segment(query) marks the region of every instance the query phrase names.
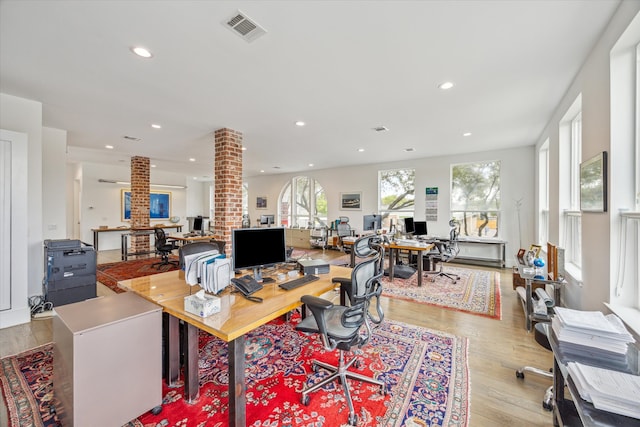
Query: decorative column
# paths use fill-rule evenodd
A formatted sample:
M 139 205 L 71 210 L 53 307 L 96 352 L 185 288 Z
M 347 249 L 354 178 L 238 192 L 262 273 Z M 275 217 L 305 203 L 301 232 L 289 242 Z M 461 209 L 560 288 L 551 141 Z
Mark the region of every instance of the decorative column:
M 231 248 L 231 236 L 233 228 L 240 228 L 242 223 L 242 141 L 243 137 L 242 133 L 226 128 L 222 128 L 215 131 L 214 135 L 215 139 L 214 147 L 215 151 L 214 172 L 214 233 L 217 239 L 226 241 L 226 247 Z
M 131 158 L 131 226 L 132 230 L 140 228 L 148 228 L 150 224 L 150 159 L 146 157 L 135 156 Z M 148 251 L 150 242 L 149 235 L 141 235 L 139 236 L 133 235 L 131 239 L 131 244 L 132 252 L 136 253 Z

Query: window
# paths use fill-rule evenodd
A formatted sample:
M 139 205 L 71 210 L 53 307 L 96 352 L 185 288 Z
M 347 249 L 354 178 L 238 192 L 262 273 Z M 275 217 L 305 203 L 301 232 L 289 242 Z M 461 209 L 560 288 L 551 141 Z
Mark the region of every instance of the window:
M 487 161 L 462 164 L 455 164 L 451 166 L 451 214 L 453 219 L 457 220 L 460 225 L 460 236 L 499 237 L 500 182 L 500 161 Z
M 413 216 L 415 204 L 415 169 L 396 169 L 394 170 L 383 170 L 378 172 L 379 195 L 378 200 L 378 205 L 379 213 L 382 217 L 382 228 L 389 228 L 391 222 L 397 224 L 399 219 Z
M 582 257 L 581 248 L 581 223 L 580 200 L 580 169 L 582 145 L 582 118 L 581 111 L 571 119 L 570 126 L 570 143 L 568 161 L 569 179 L 568 184 L 570 203 L 569 207 L 564 213 L 564 244 L 566 251 L 566 262 L 571 264 L 580 270 Z
M 538 202 L 539 208 L 538 231 L 538 244 L 545 247 L 549 239 L 549 140 L 547 139 L 540 148 L 538 155 Z
M 299 176 L 294 178 L 284 186 L 279 198 L 279 223 L 284 226 L 305 227 L 309 226 L 316 227 L 327 227 L 327 200 L 323 187 L 315 180 L 309 177 Z

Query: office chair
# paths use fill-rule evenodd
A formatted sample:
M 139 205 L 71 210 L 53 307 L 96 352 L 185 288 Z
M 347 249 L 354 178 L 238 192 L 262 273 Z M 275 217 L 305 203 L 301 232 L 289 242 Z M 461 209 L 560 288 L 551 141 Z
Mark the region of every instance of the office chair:
M 341 216 L 338 223 L 336 228 L 337 234 L 339 241 L 339 246 L 344 249 L 343 240 L 341 240 L 345 237 L 351 236 L 351 228 L 349 224 L 349 218 L 345 216 Z
M 535 323 L 534 330 L 535 338 L 536 342 L 548 350 L 552 351 L 549 341 L 550 323 L 547 322 Z M 516 371 L 516 377 L 523 380 L 525 376 L 525 371 L 540 375 L 544 377 L 553 378 L 553 370 L 544 370 L 539 368 L 528 366 L 524 366 Z M 543 400 L 542 405 L 545 410 L 549 411 L 553 410 L 553 384 L 546 389 Z
M 430 263 L 433 269 L 434 263 L 439 263 L 439 268 L 440 269 L 426 272 L 424 273 L 433 275 L 430 281 L 434 282 L 437 277 L 444 276 L 448 277 L 455 284 L 461 277 L 452 273 L 447 273 L 443 271 L 443 264 L 451 261 L 456 258 L 459 252 L 458 239 L 458 230 L 453 226 L 450 231 L 450 235 L 449 240 L 438 240 L 434 241 L 438 252 L 430 252 L 428 255 Z
M 224 254 L 225 252 L 226 241 L 213 239 L 210 239 L 209 242 L 217 246 L 217 249 L 220 254 Z
M 161 254 L 161 262 L 156 263 L 152 264 L 152 268 L 158 266 L 158 268 L 165 265 L 172 264 L 178 266 L 180 262 L 173 260 L 169 260 L 169 256 L 173 250 L 178 249 L 175 242 L 167 242 L 166 235 L 162 228 L 155 228 L 154 232 L 155 234 L 155 244 L 156 254 Z
M 319 334 L 326 350 L 339 350 L 339 363 L 337 367 L 318 361 L 313 362 L 314 372 L 319 366 L 330 372 L 329 376 L 302 391 L 301 402 L 307 406 L 309 402 L 309 394 L 336 380 L 341 383 L 349 409 L 348 423 L 354 427 L 357 423 L 357 419 L 348 385 L 347 378 L 358 380 L 379 386 L 383 395 L 387 393 L 387 385 L 382 381 L 347 370 L 353 365 L 357 366 L 357 356 L 348 361 L 345 360 L 345 352 L 351 351 L 355 347 L 361 347 L 367 343 L 372 334 L 367 315 L 372 297 L 376 294 L 382 275 L 379 264 L 381 255 L 378 251 L 353 267 L 351 278 L 351 306 L 335 305 L 330 301 L 310 295 L 303 296 L 301 300 L 309 309 L 313 315 L 305 318 L 295 327 L 302 332 Z

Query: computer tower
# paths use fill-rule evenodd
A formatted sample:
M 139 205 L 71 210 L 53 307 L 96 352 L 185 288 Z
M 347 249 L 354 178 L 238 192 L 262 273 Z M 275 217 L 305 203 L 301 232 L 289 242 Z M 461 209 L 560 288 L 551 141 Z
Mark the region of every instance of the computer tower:
M 96 297 L 96 268 L 97 256 L 93 247 L 78 240 L 66 239 L 59 240 L 45 240 L 44 244 L 45 248 L 44 264 L 45 276 L 43 282 L 43 291 L 46 301 L 51 302 L 55 307 Z

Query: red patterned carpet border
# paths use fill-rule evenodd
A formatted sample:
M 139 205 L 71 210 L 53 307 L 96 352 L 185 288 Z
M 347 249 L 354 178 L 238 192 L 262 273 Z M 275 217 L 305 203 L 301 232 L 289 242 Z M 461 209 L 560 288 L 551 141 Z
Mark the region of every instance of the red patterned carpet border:
M 359 420 L 358 426 L 400 427 L 405 425 L 424 426 L 469 426 L 469 404 L 468 339 L 385 319 L 380 328 L 376 329 L 370 343 L 357 352 L 363 362 L 358 371 L 382 379 L 389 385 L 390 393 L 386 396 L 379 394 L 379 388 L 355 381 L 349 381 Z M 325 351 L 315 336 L 308 336 L 295 331 L 294 325 L 274 321 L 247 335 L 246 355 L 247 367 L 247 426 L 298 426 L 331 427 L 346 424 L 348 412 L 342 391 L 336 382 L 311 395 L 309 407 L 300 404 L 300 391 L 307 383 L 318 381 L 325 373 L 321 370 L 313 374 L 310 361 L 314 358 L 335 364 L 337 354 Z M 202 331 L 200 337 L 200 396 L 194 405 L 183 401 L 183 389 L 163 387 L 163 411 L 156 416 L 148 412 L 127 425 L 136 427 L 175 426 L 227 426 L 228 410 L 227 345 Z M 10 410 L 11 427 L 23 425 L 53 426 L 58 419 L 49 413 L 50 402 L 55 402 L 51 393 L 52 345 L 48 344 L 21 354 L 0 360 L 2 389 Z M 19 424 L 23 420 L 33 419 L 33 423 Z
M 170 264 L 161 266 L 151 267 L 155 263 L 161 262 L 160 258 L 151 258 L 147 259 L 143 259 L 103 264 L 99 264 L 96 269 L 97 281 L 108 287 L 117 293 L 126 292 L 116 285 L 119 281 L 161 273 L 177 269 L 176 265 Z

